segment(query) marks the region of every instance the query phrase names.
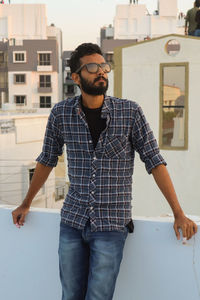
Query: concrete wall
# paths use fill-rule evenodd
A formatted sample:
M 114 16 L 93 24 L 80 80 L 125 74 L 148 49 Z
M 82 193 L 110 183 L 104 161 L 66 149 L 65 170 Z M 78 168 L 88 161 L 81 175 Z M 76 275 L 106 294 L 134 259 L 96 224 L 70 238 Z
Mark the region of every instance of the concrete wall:
M 153 219 L 143 218 L 137 218 L 135 221 L 135 230 L 134 234 L 129 234 L 126 243 L 124 251 L 124 256 L 121 267 L 113 300 L 162 300 L 189 300 L 200 300 L 200 232 L 184 246 L 181 241 L 177 241 L 173 231 L 171 218 L 157 218 Z M 0 259 L 0 299 L 11 300 L 15 299 L 30 300 L 42 299 L 55 300 L 61 300 L 61 288 L 59 280 L 58 257 L 57 252 L 58 246 L 59 224 L 60 219 L 58 210 L 46 210 L 32 209 L 27 218 L 24 227 L 19 229 L 13 225 L 11 217 L 11 212 L 15 207 L 10 207 L 0 206 L 0 234 L 1 238 Z M 192 217 L 196 221 L 200 230 L 200 217 Z
M 189 146 L 187 151 L 163 150 L 161 151 L 168 164 L 168 168 L 173 179 L 180 202 L 186 213 L 200 215 L 200 206 L 199 197 L 200 193 L 199 176 L 200 161 L 199 154 L 200 145 L 199 132 L 199 120 L 200 102 L 198 101 L 199 89 L 200 55 L 200 40 L 197 38 L 188 38 L 174 35 L 165 37 L 125 48 L 122 51 L 122 97 L 134 100 L 141 105 L 157 139 L 159 136 L 159 113 L 160 99 L 159 95 L 160 87 L 160 63 L 189 62 L 189 96 L 188 101 L 189 105 L 188 142 Z M 137 155 L 133 188 L 134 199 L 133 208 L 134 214 L 140 215 L 153 216 L 159 215 L 170 211 L 170 208 L 153 181 L 152 176 L 147 175 L 143 165 Z M 165 47 L 166 43 L 171 39 L 175 39 L 180 43 L 181 49 L 178 55 L 173 57 L 167 54 Z M 147 195 L 151 195 L 150 199 Z

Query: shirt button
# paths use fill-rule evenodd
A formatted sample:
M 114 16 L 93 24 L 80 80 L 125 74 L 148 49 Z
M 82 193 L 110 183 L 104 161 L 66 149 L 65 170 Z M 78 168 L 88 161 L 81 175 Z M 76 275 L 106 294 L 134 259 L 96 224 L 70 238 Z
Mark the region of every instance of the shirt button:
M 92 191 L 91 194 L 94 194 L 94 191 Z
M 90 207 L 91 212 L 93 209 L 93 207 Z
M 89 143 L 92 143 L 92 140 L 89 140 Z
M 93 160 L 96 160 L 97 159 L 95 155 L 93 158 Z
M 95 177 L 97 175 L 94 174 L 91 176 Z

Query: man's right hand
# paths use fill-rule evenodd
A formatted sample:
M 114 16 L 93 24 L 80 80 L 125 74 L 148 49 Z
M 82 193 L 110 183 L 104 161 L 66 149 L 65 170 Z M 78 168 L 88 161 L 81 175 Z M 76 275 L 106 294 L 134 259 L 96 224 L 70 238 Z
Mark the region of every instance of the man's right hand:
M 20 205 L 20 206 L 15 209 L 12 213 L 13 221 L 14 224 L 19 227 L 24 225 L 26 215 L 28 214 L 30 207 L 23 204 Z

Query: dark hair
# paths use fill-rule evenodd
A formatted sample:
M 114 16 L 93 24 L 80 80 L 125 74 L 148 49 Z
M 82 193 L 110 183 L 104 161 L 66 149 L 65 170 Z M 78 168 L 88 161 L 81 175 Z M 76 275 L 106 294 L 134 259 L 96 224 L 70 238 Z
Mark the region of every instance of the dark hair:
M 87 55 L 98 54 L 103 55 L 101 50 L 99 46 L 97 44 L 89 43 L 84 43 L 80 45 L 71 53 L 70 61 L 69 59 L 69 64 L 71 72 L 72 73 L 74 73 L 81 65 L 80 58 L 81 58 Z
M 200 0 L 196 0 L 195 2 L 195 6 L 199 8 L 200 6 Z

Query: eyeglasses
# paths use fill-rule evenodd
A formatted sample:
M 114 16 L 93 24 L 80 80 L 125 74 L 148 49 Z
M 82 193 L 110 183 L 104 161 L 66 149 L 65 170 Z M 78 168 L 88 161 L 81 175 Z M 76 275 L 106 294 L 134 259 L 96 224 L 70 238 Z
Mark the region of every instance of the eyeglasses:
M 79 73 L 85 66 L 87 70 L 87 71 L 92 74 L 94 74 L 98 72 L 100 67 L 104 73 L 109 73 L 111 71 L 111 67 L 109 63 L 103 63 L 99 64 L 95 63 L 88 63 L 83 65 L 75 71 L 75 73 Z

